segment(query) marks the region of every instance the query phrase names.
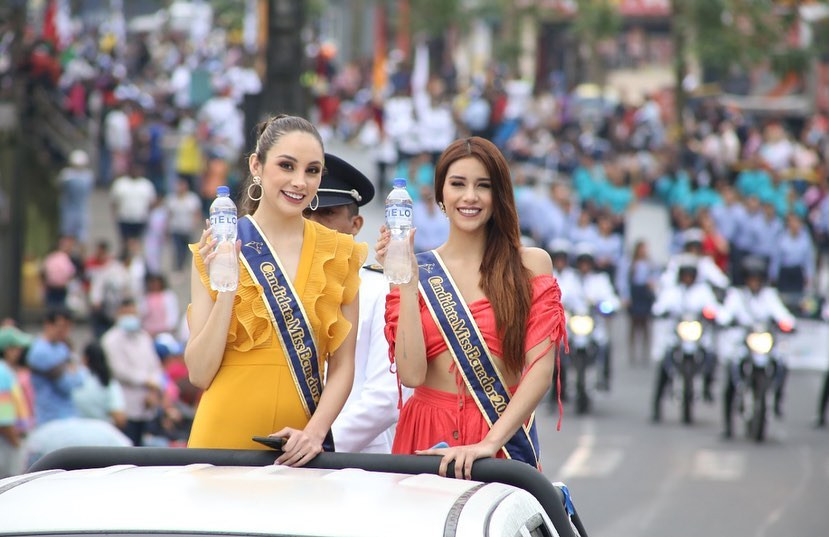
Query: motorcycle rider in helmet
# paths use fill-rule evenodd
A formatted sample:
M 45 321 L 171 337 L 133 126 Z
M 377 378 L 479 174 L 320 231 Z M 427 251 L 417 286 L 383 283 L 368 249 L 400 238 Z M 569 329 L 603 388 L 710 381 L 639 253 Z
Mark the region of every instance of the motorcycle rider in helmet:
M 661 286 L 652 309 L 654 317 L 669 317 L 673 319 L 680 319 L 685 315 L 690 314 L 699 317 L 719 317 L 721 308 L 711 287 L 707 282 L 698 280 L 698 261 L 695 256 L 686 254 L 675 258 L 677 280 L 673 285 Z M 672 348 L 667 348 L 661 363 L 653 404 L 652 421 L 657 422 L 661 421 L 661 400 L 665 390 L 670 382 L 674 367 L 671 354 Z M 710 362 L 709 356 L 713 356 L 713 342 L 709 330 L 705 330 L 700 341 L 705 357 L 705 362 Z M 710 385 L 706 387 L 710 391 Z
M 597 388 L 609 391 L 611 367 L 610 347 L 606 316 L 618 310 L 621 304 L 609 277 L 606 273 L 597 271 L 595 260 L 591 246 L 585 242 L 575 246 L 576 270 L 563 271 L 559 279 L 559 284 L 562 291 L 562 304 L 566 310 L 571 311 L 586 307 L 598 309 L 599 315 L 595 315 L 595 324 L 593 336 L 598 347 L 597 360 L 600 365 L 602 373 Z
M 725 290 L 730 284 L 728 276 L 719 268 L 711 257 L 703 254 L 703 247 L 704 233 L 699 228 L 690 228 L 683 233 L 683 252 L 670 257 L 659 283 L 664 286 L 673 285 L 677 280 L 677 273 L 680 260 L 688 260 L 689 255 L 697 259 L 697 277 L 699 281 L 706 282 L 714 289 Z
M 743 259 L 742 270 L 744 286 L 729 289 L 723 306 L 726 318 L 732 319 L 742 327 L 749 329 L 754 325 L 775 322 L 784 333 L 794 329 L 796 318 L 784 305 L 776 289 L 766 284 L 768 272 L 766 260 L 756 256 L 748 256 Z M 723 437 L 729 438 L 733 435 L 732 425 L 733 405 L 737 384 L 740 380 L 741 370 L 739 361 L 732 360 L 727 366 L 728 373 L 723 401 L 724 421 Z M 784 386 L 787 370 L 779 356 L 775 356 L 777 365 L 774 381 L 774 412 L 777 417 L 782 416 L 782 402 Z

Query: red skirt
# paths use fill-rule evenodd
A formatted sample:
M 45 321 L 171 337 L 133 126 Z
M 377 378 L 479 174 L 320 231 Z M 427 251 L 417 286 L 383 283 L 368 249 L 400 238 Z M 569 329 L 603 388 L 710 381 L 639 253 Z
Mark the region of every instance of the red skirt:
M 456 446 L 474 444 L 484 439 L 490 429 L 473 398 L 468 393 L 463 396 L 426 387 L 418 387 L 407 401 L 401 411 L 392 448 L 393 454 L 414 454 L 416 450 L 426 450 L 441 442 L 445 442 L 450 446 Z M 503 451 L 499 450 L 496 457 L 505 458 Z

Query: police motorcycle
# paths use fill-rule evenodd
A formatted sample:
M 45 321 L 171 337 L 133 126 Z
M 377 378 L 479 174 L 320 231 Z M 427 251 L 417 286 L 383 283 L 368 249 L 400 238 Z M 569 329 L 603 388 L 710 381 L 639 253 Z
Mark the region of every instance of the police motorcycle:
M 785 308 L 774 290 L 765 287 L 765 262 L 748 259 L 744 262 L 746 290 L 734 289 L 730 291 L 724 307 L 733 318 L 731 323 L 740 329 L 740 339 L 735 358 L 727 367 L 727 381 L 724 396 L 724 437 L 731 438 L 734 404 L 745 422 L 747 436 L 757 442 L 763 442 L 766 437 L 769 393 L 773 393 L 776 412 L 779 412 L 781 384 L 785 367 L 778 351 L 778 344 L 781 338 L 794 331 L 794 319 Z
M 658 318 L 671 320 L 672 332 L 669 336 L 667 348 L 657 369 L 652 418 L 655 423 L 662 420 L 662 399 L 667 391 L 680 406 L 681 421 L 685 424 L 691 424 L 693 420 L 693 408 L 696 395 L 704 391 L 704 371 L 712 358 L 711 341 L 717 315 L 717 302 L 712 290 L 706 285 L 701 284 L 695 285 L 696 271 L 695 265 L 686 264 L 679 269 L 680 285 L 663 292 L 669 296 L 659 296 L 654 307 L 654 312 Z M 666 303 L 671 305 L 665 311 L 658 311 Z
M 763 442 L 766 434 L 768 399 L 782 366 L 779 356 L 774 352 L 780 334 L 792 332 L 793 327 L 787 323 L 766 321 L 753 324 L 746 332 L 744 343 L 744 351 L 740 359 L 730 364 L 724 402 L 726 423 L 724 436 L 731 437 L 731 426 L 733 405 L 736 400 L 738 412 L 742 417 L 746 425 L 747 436 L 757 442 Z
M 596 366 L 599 358 L 600 346 L 595 337 L 595 331 L 599 316 L 611 316 L 615 311 L 614 305 L 609 301 L 604 301 L 596 305 L 580 304 L 575 307 L 567 314 L 567 323 L 569 352 L 564 355 L 566 366 L 562 371 L 562 384 L 565 380 L 564 370 L 571 369 L 575 375 L 575 412 L 580 415 L 588 412 L 591 406 L 590 385 L 588 378 L 590 368 Z M 599 384 L 601 380 L 601 373 L 597 371 L 598 379 L 592 384 Z

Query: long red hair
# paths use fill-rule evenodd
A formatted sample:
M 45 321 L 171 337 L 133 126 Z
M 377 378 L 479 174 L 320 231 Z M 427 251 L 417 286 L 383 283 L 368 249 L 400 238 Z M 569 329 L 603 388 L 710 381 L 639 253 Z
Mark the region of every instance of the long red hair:
M 491 182 L 493 206 L 493 214 L 486 225 L 487 239 L 480 271 L 481 275 L 480 285 L 494 310 L 497 329 L 502 341 L 503 360 L 509 373 L 520 373 L 524 366 L 526 326 L 531 304 L 531 272 L 522 264 L 520 234 L 509 169 L 506 159 L 494 144 L 480 137 L 455 140 L 442 152 L 435 169 L 435 197 L 437 202 L 443 202 L 443 188 L 450 165 L 463 158 L 472 157 L 480 161 L 487 171 Z

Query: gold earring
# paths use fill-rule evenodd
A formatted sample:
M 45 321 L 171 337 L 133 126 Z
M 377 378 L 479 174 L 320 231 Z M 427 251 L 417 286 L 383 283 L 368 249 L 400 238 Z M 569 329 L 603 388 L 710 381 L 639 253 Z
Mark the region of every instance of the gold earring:
M 258 201 L 262 198 L 264 191 L 263 187 L 261 183 L 261 178 L 258 176 L 254 176 L 251 183 L 247 189 L 247 193 L 249 197 L 252 201 Z M 255 198 L 252 194 L 250 189 L 255 186 L 258 186 L 260 189 L 259 196 Z
M 446 215 L 446 211 L 445 206 L 443 202 L 438 202 L 438 206 L 443 213 L 445 215 Z
M 310 204 L 309 205 L 309 209 L 312 211 L 316 211 L 319 206 L 319 199 L 317 194 L 315 194 L 315 195 Z M 316 201 L 316 205 L 314 205 L 314 201 Z

